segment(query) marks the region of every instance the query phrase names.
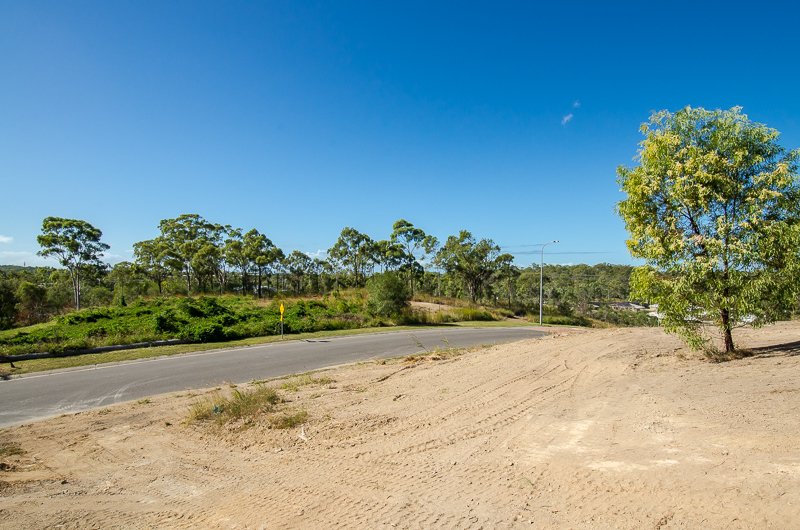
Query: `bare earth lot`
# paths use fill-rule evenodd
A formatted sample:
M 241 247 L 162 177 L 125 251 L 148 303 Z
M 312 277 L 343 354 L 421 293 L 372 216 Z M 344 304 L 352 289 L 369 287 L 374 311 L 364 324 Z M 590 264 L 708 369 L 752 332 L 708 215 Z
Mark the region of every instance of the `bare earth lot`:
M 592 330 L 422 360 L 348 366 L 323 373 L 336 382 L 283 391 L 290 409 L 306 409 L 310 417 L 302 429 L 272 430 L 260 423 L 242 431 L 214 433 L 209 427 L 185 425 L 188 408 L 199 396 L 169 395 L 0 431 L 0 442 L 21 444 L 27 454 L 0 457 L 0 527 L 251 528 L 295 527 L 504 528 L 798 528 L 800 520 L 800 323 L 785 323 L 738 335 L 742 345 L 760 349 L 756 357 L 712 365 L 682 348 L 680 341 L 653 329 Z

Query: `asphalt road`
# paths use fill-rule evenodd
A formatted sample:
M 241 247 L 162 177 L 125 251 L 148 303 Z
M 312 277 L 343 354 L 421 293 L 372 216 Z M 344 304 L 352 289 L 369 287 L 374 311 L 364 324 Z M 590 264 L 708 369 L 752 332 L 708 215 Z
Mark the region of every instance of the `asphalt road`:
M 348 363 L 413 354 L 426 349 L 493 344 L 543 336 L 544 332 L 521 327 L 469 328 L 448 327 L 430 330 L 393 332 L 335 337 L 310 341 L 295 340 L 250 347 L 193 353 L 135 361 L 32 374 L 0 382 L 0 426 L 16 425 L 65 413 L 74 412 L 169 392 L 217 386 L 223 382 L 240 383 L 276 377 Z

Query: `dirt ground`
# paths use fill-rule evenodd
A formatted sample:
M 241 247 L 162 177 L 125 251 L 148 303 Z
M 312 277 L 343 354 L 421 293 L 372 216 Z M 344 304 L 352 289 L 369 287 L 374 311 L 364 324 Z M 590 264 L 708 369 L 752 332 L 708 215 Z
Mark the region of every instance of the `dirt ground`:
M 200 395 L 170 394 L 0 431 L 0 443 L 18 443 L 27 453 L 0 458 L 0 528 L 385 528 L 800 528 L 800 323 L 783 323 L 737 335 L 741 344 L 758 350 L 754 357 L 715 365 L 686 350 L 677 339 L 652 328 L 587 330 L 463 353 L 339 368 L 322 373 L 335 381 L 284 392 L 290 408 L 308 410 L 309 419 L 302 427 L 276 431 L 259 422 L 247 429 L 216 432 L 206 426 L 185 424 L 189 407 Z

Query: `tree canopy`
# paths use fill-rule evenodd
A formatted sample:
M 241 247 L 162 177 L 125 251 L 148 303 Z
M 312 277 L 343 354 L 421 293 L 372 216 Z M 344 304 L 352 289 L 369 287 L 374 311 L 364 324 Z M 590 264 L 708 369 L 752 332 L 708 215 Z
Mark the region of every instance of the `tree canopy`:
M 102 253 L 110 248 L 107 244 L 101 242 L 102 232 L 86 221 L 54 217 L 48 217 L 43 220 L 42 229 L 42 234 L 36 238 L 42 249 L 37 253 L 44 257 L 54 256 L 62 266 L 69 270 L 72 281 L 75 307 L 80 310 L 81 296 L 81 277 L 93 268 L 104 268 L 105 264 L 100 259 Z
M 657 112 L 641 127 L 645 138 L 638 151 L 638 166 L 618 169 L 618 181 L 627 197 L 617 206 L 630 235 L 627 245 L 634 257 L 645 259 L 647 266 L 636 270 L 632 278 L 633 296 L 658 303 L 666 330 L 680 333 L 695 347 L 703 344 L 699 323 L 710 319 L 721 329 L 728 353 L 735 348 L 731 329 L 743 323 L 763 324 L 781 317 L 796 303 L 800 233 L 800 185 L 797 174 L 798 150 L 788 151 L 778 144 L 778 131 L 751 121 L 738 108 L 711 111 L 687 107 L 675 113 Z
M 446 271 L 453 274 L 460 279 L 468 292 L 471 300 L 474 304 L 483 293 L 484 287 L 501 264 L 498 260 L 500 248 L 493 241 L 486 239 L 476 240 L 469 231 L 461 230 L 458 236 L 450 236 L 436 255 L 436 263 Z

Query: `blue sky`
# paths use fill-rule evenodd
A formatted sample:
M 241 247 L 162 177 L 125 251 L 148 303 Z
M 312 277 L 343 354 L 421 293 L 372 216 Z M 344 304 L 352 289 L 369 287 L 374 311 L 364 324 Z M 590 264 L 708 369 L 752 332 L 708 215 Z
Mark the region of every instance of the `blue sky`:
M 111 262 L 129 258 L 133 242 L 155 237 L 159 220 L 195 212 L 214 222 L 261 230 L 286 252 L 296 249 L 312 253 L 329 248 L 343 227 L 352 226 L 377 239 L 388 237 L 393 221 L 404 217 L 442 240 L 464 228 L 510 248 L 559 238 L 562 244 L 547 248 L 547 263 L 632 263 L 624 244 L 626 233 L 613 208 L 620 199 L 614 168 L 633 164 L 642 124 L 653 110 L 698 106 L 723 109 L 739 104 L 752 119 L 780 130 L 784 147 L 800 147 L 800 102 L 796 10 L 790 3 L 760 2 L 757 8 L 730 3 L 632 2 L 310 2 L 0 1 L 0 263 L 41 264 L 35 239 L 46 215 L 85 219 L 103 231 Z M 518 254 L 520 266 L 538 260 L 538 256 Z

